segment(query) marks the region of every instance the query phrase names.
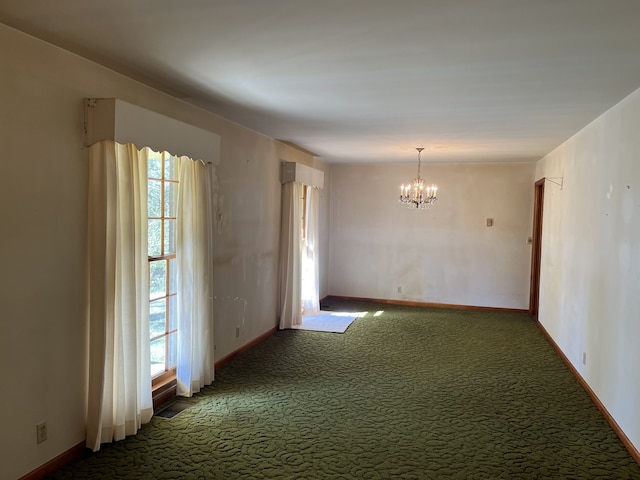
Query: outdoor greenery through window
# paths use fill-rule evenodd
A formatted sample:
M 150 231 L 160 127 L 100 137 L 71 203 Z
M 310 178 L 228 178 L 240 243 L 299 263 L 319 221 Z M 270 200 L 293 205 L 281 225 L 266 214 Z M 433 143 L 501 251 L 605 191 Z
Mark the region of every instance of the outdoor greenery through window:
M 176 364 L 177 308 L 176 279 L 176 213 L 179 159 L 166 152 L 159 153 L 151 152 L 148 164 L 148 245 L 150 300 L 150 331 L 151 377 L 156 378 L 168 373 L 174 373 Z

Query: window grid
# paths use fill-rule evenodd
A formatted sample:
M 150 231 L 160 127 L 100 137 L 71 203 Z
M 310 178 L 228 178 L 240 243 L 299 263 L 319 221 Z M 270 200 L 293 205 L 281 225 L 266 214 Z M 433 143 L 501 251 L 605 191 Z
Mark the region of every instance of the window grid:
M 155 210 L 156 215 L 148 214 L 149 225 L 156 221 L 159 226 L 158 231 L 150 235 L 149 250 L 150 319 L 151 371 L 152 377 L 155 382 L 175 373 L 175 355 L 174 350 L 177 327 L 175 306 L 177 305 L 177 294 L 175 290 L 175 261 L 176 257 L 175 248 L 175 193 L 178 180 L 170 177 L 176 176 L 179 158 L 173 158 L 166 152 L 162 152 L 159 157 L 150 157 L 148 180 L 149 192 L 154 182 L 159 183 L 159 199 L 155 194 L 153 200 L 149 194 L 149 201 L 153 203 L 149 208 Z M 152 275 L 154 270 L 162 272 L 160 281 Z M 169 187 L 174 198 L 167 198 L 166 193 Z M 163 325 L 156 325 L 158 318 L 164 317 Z M 171 202 L 171 212 L 167 211 L 167 199 Z M 154 162 L 154 170 L 161 175 L 152 175 L 152 162 Z M 166 165 L 173 165 L 170 172 Z M 167 238 L 169 234 L 172 238 Z

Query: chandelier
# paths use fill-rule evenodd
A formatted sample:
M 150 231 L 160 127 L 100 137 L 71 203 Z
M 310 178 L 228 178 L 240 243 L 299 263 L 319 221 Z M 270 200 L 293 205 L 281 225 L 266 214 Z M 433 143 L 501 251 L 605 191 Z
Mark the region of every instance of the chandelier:
M 400 202 L 409 208 L 425 209 L 428 208 L 437 201 L 437 186 L 435 185 L 426 186 L 424 179 L 420 177 L 421 161 L 421 153 L 424 148 L 415 148 L 418 152 L 418 168 L 416 177 L 410 184 L 400 186 L 401 192 L 399 199 Z

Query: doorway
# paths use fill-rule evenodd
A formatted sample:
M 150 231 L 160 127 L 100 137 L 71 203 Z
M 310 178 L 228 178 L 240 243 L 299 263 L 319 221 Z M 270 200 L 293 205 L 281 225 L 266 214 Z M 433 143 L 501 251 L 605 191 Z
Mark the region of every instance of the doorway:
M 530 290 L 529 309 L 529 313 L 537 317 L 538 313 L 540 288 L 541 245 L 542 241 L 542 229 L 544 196 L 544 191 L 545 177 L 535 182 L 534 193 L 534 202 L 533 221 L 532 242 L 531 269 Z

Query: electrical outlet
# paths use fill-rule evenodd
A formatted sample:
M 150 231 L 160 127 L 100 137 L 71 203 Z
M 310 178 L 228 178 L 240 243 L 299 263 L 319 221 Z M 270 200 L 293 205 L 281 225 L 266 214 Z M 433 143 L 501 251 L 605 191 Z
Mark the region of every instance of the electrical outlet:
M 240 335 L 240 326 L 236 326 L 236 337 L 237 339 Z
M 583 365 L 586 365 L 587 360 L 587 356 L 586 352 L 583 352 L 583 357 L 582 361 Z
M 42 443 L 47 440 L 48 433 L 47 430 L 47 422 L 43 422 L 36 425 L 36 429 L 37 441 L 38 444 Z
M 398 286 L 397 289 L 397 293 L 400 294 L 402 293 L 402 286 Z

